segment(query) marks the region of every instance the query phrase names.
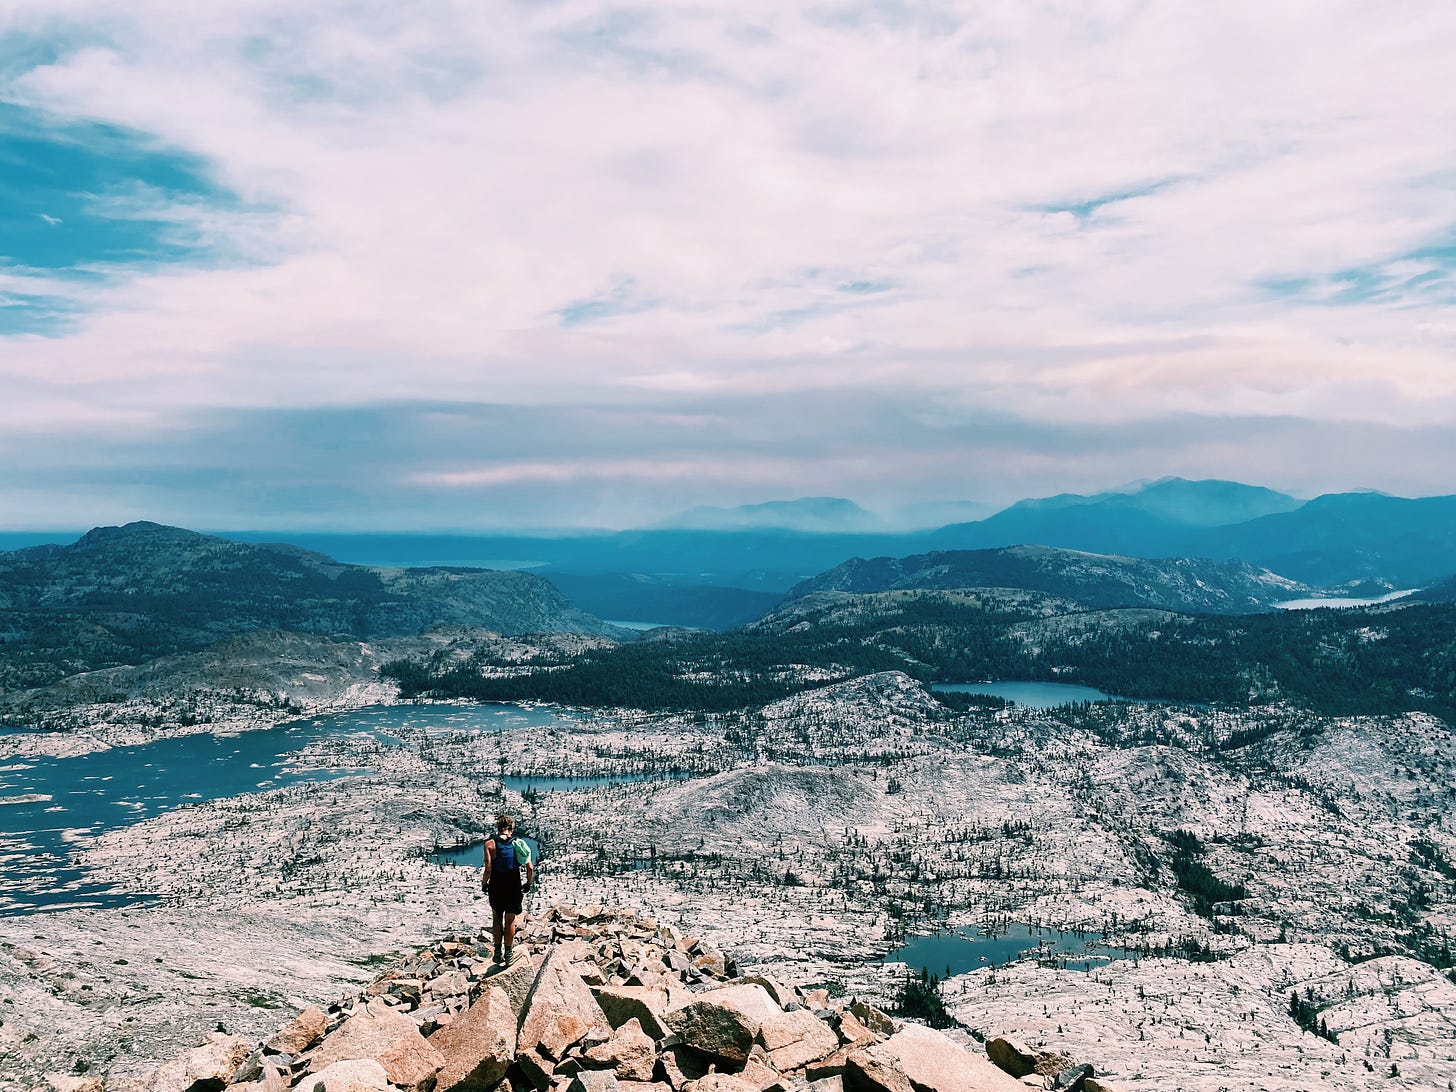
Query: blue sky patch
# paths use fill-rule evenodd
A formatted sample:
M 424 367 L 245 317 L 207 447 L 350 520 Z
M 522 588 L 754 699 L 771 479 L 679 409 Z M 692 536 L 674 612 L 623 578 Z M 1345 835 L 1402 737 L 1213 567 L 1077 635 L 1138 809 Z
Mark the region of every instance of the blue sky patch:
M 1328 274 L 1266 278 L 1255 283 L 1256 287 L 1270 299 L 1299 301 L 1310 305 L 1338 306 L 1375 302 L 1396 304 L 1430 302 L 1433 297 L 1449 301 L 1456 299 L 1456 242 L 1447 239 L 1376 263 L 1343 269 Z
M 1038 211 L 1046 213 L 1069 212 L 1079 220 L 1086 220 L 1105 207 L 1159 192 L 1182 180 L 1174 177 L 1127 189 L 1098 195 L 1074 202 L 1052 203 L 1033 206 Z
M 608 291 L 597 296 L 574 301 L 554 312 L 561 326 L 568 328 L 586 325 L 619 316 L 648 310 L 652 307 L 651 303 L 634 297 L 635 281 L 629 278 L 620 282 Z
M 197 225 L 216 220 L 197 213 L 251 211 L 237 196 L 218 184 L 207 161 L 181 149 L 169 147 L 145 133 L 105 124 L 61 118 L 25 105 L 0 100 L 0 276 L 0 336 L 22 334 L 62 335 L 85 310 L 81 303 L 86 287 L 165 265 L 214 265 L 237 260 L 212 233 L 205 234 Z M 15 75 L 48 58 L 21 40 L 0 41 L 0 77 Z
M 32 109 L 0 102 L 0 264 L 50 272 L 109 265 L 183 261 L 200 256 L 205 248 L 159 212 L 175 204 L 237 205 L 237 201 L 210 178 L 207 165 L 197 157 L 159 145 L 141 134 L 95 123 L 59 123 Z

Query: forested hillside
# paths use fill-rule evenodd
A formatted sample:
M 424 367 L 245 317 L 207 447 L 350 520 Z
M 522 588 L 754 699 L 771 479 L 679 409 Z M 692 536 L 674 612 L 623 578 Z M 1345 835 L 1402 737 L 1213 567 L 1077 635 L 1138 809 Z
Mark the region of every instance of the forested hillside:
M 543 631 L 605 633 L 609 627 L 571 605 L 555 588 L 529 573 L 450 568 L 392 570 L 340 564 L 323 555 L 291 547 L 246 544 L 149 523 L 95 529 L 70 546 L 46 545 L 0 554 L 0 691 L 45 684 L 78 672 L 122 664 L 136 664 L 165 654 L 199 649 L 228 636 L 264 629 L 353 637 L 409 635 L 438 624 L 475 625 L 509 634 Z
M 896 668 L 928 682 L 1007 678 L 1085 683 L 1122 696 L 1240 705 L 1283 700 L 1324 713 L 1344 714 L 1426 710 L 1449 718 L 1456 713 L 1456 606 L 1442 604 L 1264 614 L 1240 617 L 1187 615 L 1151 610 L 1084 611 L 1063 600 L 1026 594 L 913 591 L 869 595 L 833 594 L 807 599 L 751 628 L 723 634 L 698 634 L 597 650 L 529 672 L 502 674 L 481 660 L 437 670 L 424 663 L 398 661 L 385 667 L 408 694 L 434 694 L 490 700 L 537 699 L 592 706 L 717 711 L 757 704 L 826 682 Z
M 1182 557 L 1153 560 L 1035 546 L 1017 546 L 1000 549 L 939 551 L 904 557 L 855 558 L 793 587 L 791 597 L 822 591 L 874 592 L 914 588 L 1017 588 L 1064 596 L 1089 607 L 1151 606 L 1178 610 L 1239 613 L 1269 609 L 1272 605 L 1308 592 L 1307 586 L 1241 562 Z

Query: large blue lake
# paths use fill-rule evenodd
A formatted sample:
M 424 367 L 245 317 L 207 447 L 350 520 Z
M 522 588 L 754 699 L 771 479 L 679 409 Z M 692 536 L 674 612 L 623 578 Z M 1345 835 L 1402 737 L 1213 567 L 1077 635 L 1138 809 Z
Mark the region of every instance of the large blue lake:
M 505 731 L 516 727 L 571 723 L 555 711 L 504 705 L 403 705 L 371 708 L 222 737 L 198 734 L 60 759 L 27 757 L 0 760 L 0 915 L 75 905 L 118 905 L 138 902 L 137 896 L 92 883 L 69 859 L 75 843 L 180 806 L 274 788 L 303 780 L 345 777 L 359 771 L 305 769 L 296 764 L 297 751 L 319 739 L 358 743 L 362 766 L 369 765 L 369 751 L 420 729 L 435 732 Z
M 1346 609 L 1380 604 L 1396 600 L 1411 595 L 1415 589 L 1407 589 L 1392 592 L 1379 597 L 1363 598 L 1318 597 L 1283 601 L 1275 604 L 1280 610 L 1301 610 L 1331 608 L 1336 609 Z

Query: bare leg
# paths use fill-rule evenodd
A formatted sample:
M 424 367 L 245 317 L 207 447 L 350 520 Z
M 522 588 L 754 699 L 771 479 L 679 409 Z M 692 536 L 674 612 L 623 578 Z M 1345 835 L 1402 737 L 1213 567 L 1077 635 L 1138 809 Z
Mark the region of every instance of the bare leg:
M 503 926 L 503 912 L 499 910 L 493 910 L 492 933 L 493 944 L 498 952 L 502 943 L 504 929 Z M 513 919 L 512 921 L 512 933 L 513 931 Z
M 513 946 L 516 927 L 516 915 L 508 913 L 504 915 L 504 932 L 505 944 L 508 948 Z

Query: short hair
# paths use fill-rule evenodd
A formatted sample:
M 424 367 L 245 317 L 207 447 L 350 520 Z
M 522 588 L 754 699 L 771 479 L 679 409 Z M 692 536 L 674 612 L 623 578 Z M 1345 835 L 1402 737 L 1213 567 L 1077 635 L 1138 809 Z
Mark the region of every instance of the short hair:
M 502 813 L 497 815 L 496 820 L 496 829 L 500 830 L 514 827 L 514 819 L 508 814 Z

